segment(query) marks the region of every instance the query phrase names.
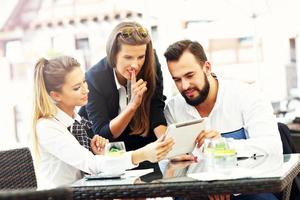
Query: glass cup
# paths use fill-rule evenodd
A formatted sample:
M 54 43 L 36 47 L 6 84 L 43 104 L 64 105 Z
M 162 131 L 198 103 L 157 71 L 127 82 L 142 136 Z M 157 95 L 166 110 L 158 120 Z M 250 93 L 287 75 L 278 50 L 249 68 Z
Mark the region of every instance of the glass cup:
M 205 163 L 205 167 L 206 171 L 213 171 L 214 169 L 214 152 L 216 141 L 216 139 L 208 138 L 204 140 L 204 142 L 202 152 Z
M 232 138 L 226 138 L 220 137 L 222 138 L 205 139 L 203 149 L 203 153 L 205 160 L 207 168 L 207 171 L 211 171 L 215 170 L 216 171 L 228 173 L 229 172 L 237 165 L 237 158 L 235 149 L 233 147 Z
M 111 176 L 112 175 L 119 175 L 124 173 L 125 171 L 126 170 L 124 165 L 120 164 L 120 157 L 125 154 L 126 151 L 124 142 L 112 142 L 105 145 L 105 161 L 103 162 L 107 162 L 103 165 L 103 169 L 102 172 Z
M 220 138 L 217 142 L 215 146 L 214 153 L 214 164 L 215 170 L 220 172 L 229 173 L 231 172 L 233 168 L 235 168 L 237 164 L 237 160 L 236 151 L 233 147 L 232 143 L 233 139 L 231 138 Z
M 126 152 L 126 150 L 124 142 L 112 142 L 108 143 L 105 147 L 105 154 L 106 156 L 115 157 L 120 156 Z

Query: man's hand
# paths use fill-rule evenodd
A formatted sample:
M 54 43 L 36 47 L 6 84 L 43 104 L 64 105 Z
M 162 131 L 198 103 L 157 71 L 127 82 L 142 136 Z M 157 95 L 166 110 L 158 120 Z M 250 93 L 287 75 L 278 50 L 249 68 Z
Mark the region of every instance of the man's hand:
M 106 152 L 104 152 L 106 144 L 110 142 L 105 138 L 102 137 L 98 135 L 94 135 L 94 136 L 91 140 L 90 145 L 93 153 L 97 155 L 102 155 Z
M 193 163 L 195 162 L 193 161 L 189 161 L 175 162 L 171 162 L 173 161 L 169 162 L 166 170 L 164 174 L 164 178 L 167 178 L 174 177 L 175 173 L 177 170 L 181 170 L 187 167 Z
M 173 162 L 188 161 L 195 161 L 195 162 L 197 161 L 197 157 L 194 156 L 190 154 L 185 154 L 181 155 L 171 158 L 172 163 Z
M 220 137 L 220 133 L 216 131 L 212 130 L 204 130 L 206 131 L 202 131 L 198 136 L 196 139 L 197 147 L 200 148 L 204 142 L 205 139 L 208 138 L 218 138 Z

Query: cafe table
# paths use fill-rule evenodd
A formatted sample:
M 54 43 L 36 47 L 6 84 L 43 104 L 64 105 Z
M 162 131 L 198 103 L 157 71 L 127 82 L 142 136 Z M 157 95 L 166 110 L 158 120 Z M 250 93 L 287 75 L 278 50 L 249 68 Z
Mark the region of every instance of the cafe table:
M 284 199 L 288 200 L 292 182 L 300 171 L 300 154 L 286 154 L 284 155 L 267 155 L 255 158 L 246 158 L 238 161 L 237 166 L 229 171 L 217 172 L 203 159 L 198 159 L 198 162 L 172 162 L 164 160 L 159 163 L 142 163 L 139 168 L 125 173 L 121 178 L 117 179 L 93 180 L 87 180 L 84 178 L 72 184 L 72 187 L 74 199 L 104 199 L 127 198 L 160 197 L 183 197 L 186 199 L 207 199 L 207 195 L 218 194 L 246 194 L 269 193 L 281 193 Z

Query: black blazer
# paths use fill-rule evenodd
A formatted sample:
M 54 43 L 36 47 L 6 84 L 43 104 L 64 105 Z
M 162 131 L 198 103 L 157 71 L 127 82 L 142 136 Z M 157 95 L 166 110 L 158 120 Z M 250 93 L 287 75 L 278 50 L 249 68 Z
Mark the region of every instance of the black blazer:
M 88 101 L 87 105 L 80 110 L 79 114 L 88 118 L 93 124 L 92 128 L 94 133 L 96 133 L 112 141 L 124 141 L 127 150 L 131 150 L 139 148 L 157 139 L 153 131 L 154 128 L 160 125 L 167 125 L 163 112 L 165 104 L 164 102 L 166 98 L 163 94 L 163 78 L 160 64 L 155 54 L 157 80 L 155 92 L 151 100 L 150 113 L 150 119 L 149 136 L 147 137 L 129 135 L 130 130 L 128 126 L 123 133 L 119 137 L 114 140 L 109 127 L 109 121 L 117 117 L 119 108 L 119 94 L 116 86 L 112 67 L 108 63 L 106 58 L 104 58 L 86 72 L 86 79 L 89 90 Z

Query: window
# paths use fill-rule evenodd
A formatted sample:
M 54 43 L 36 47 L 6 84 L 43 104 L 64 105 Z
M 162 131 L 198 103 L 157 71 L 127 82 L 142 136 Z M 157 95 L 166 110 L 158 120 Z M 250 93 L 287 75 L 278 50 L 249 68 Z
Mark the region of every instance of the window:
M 79 38 L 77 39 L 76 40 L 76 49 L 84 50 L 88 50 L 90 48 L 89 45 L 89 39 L 87 38 Z
M 214 63 L 221 64 L 232 64 L 249 63 L 253 62 L 262 61 L 262 55 L 261 44 L 255 44 L 254 39 L 254 38 L 250 36 L 248 37 L 231 38 L 217 39 L 210 39 L 208 49 L 209 55 L 211 59 Z

